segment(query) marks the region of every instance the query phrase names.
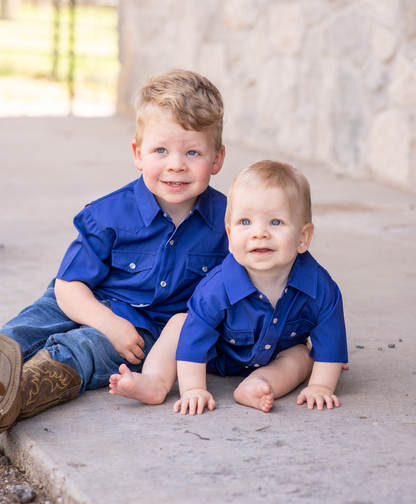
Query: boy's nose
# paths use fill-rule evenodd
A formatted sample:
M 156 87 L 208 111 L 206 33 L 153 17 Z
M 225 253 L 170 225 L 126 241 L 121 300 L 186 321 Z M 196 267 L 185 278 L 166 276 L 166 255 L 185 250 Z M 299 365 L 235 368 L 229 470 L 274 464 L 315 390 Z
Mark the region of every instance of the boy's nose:
M 188 170 L 187 169 L 186 163 L 184 160 L 181 156 L 175 156 L 171 158 L 167 168 L 168 171 L 179 172 Z

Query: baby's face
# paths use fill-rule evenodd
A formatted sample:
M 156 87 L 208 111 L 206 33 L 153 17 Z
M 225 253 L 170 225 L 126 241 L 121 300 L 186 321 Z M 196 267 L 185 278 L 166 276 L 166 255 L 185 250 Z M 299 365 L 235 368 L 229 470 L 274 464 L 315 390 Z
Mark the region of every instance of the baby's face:
M 231 205 L 230 221 L 227 226 L 227 232 L 229 236 L 229 249 L 239 263 L 245 267 L 249 275 L 260 276 L 288 275 L 298 253 L 306 252 L 310 239 L 310 237 L 305 245 L 305 226 L 314 227 L 310 224 L 303 225 L 300 215 L 293 213 L 288 197 L 281 188 L 260 186 L 255 188 L 240 188 L 236 190 Z M 292 204 L 292 208 L 298 206 Z
M 221 167 L 224 157 L 223 150 L 218 153 L 215 152 L 213 132 L 185 130 L 167 114 L 159 110 L 155 110 L 149 117 L 146 123 L 140 147 L 133 141 L 133 149 L 136 167 L 143 173 L 144 182 L 148 188 L 155 196 L 161 208 L 171 215 L 179 210 L 186 215 L 193 207 L 199 195 L 207 188 L 212 174 L 217 174 Z

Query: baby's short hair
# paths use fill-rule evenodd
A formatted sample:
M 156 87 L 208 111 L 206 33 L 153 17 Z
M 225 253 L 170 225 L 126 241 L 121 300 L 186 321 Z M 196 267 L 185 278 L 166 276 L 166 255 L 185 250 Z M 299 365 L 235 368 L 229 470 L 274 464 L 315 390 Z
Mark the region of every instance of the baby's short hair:
M 192 71 L 177 69 L 172 70 L 152 76 L 139 91 L 134 99 L 134 106 L 136 113 L 136 133 L 134 137 L 139 148 L 143 139 L 143 133 L 147 119 L 154 109 L 155 106 L 171 114 L 172 119 L 186 130 L 199 131 L 213 131 L 216 153 L 222 149 L 222 137 L 224 106 L 220 92 L 208 79 Z
M 228 192 L 225 220 L 227 227 L 230 222 L 231 207 L 235 193 L 241 188 L 253 188 L 263 184 L 267 187 L 276 187 L 282 189 L 287 196 L 292 209 L 292 202 L 294 193 L 297 197 L 297 202 L 301 207 L 299 212 L 304 224 L 312 222 L 311 198 L 310 185 L 306 178 L 300 171 L 288 164 L 269 160 L 264 160 L 252 164 L 241 171 L 233 181 Z

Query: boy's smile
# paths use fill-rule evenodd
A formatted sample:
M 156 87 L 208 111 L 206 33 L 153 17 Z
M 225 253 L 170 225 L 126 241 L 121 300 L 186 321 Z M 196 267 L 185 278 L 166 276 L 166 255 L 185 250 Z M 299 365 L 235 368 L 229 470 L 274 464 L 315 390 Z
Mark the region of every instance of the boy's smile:
M 144 181 L 147 187 L 154 195 L 161 208 L 168 213 L 176 225 L 191 211 L 195 204 L 199 195 L 207 188 L 211 176 L 219 172 L 222 166 L 225 154 L 224 146 L 219 153 L 215 153 L 213 133 L 209 131 L 201 131 L 185 130 L 166 113 L 156 108 L 154 112 L 150 115 L 144 130 L 142 143 L 139 148 L 134 140 L 132 144 L 136 167 L 143 172 Z
M 230 251 L 238 262 L 245 267 L 252 281 L 255 277 L 270 277 L 287 278 L 298 253 L 302 253 L 307 250 L 313 230 L 312 224 L 303 225 L 298 211 L 293 211 L 289 203 L 289 198 L 283 190 L 277 187 L 265 187 L 259 184 L 256 188 L 240 188 L 234 195 L 231 205 L 230 221 L 227 227 Z M 296 195 L 294 194 L 292 205 L 296 209 Z

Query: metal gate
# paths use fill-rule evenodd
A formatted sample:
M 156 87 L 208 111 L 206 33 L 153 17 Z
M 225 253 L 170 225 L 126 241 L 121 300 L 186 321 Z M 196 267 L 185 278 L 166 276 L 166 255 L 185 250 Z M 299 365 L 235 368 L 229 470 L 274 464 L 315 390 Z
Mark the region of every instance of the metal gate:
M 117 81 L 119 71 L 118 48 L 118 0 L 33 0 L 29 1 L 13 0 L 1 0 L 0 35 L 0 115 L 5 115 L 1 109 L 9 109 L 13 100 L 22 101 L 25 90 L 24 85 L 33 87 L 32 98 L 26 101 L 39 110 L 43 107 L 46 114 L 61 111 L 78 115 L 109 115 L 115 111 Z M 53 96 L 58 103 L 58 94 L 60 104 L 53 107 Z M 25 115 L 37 115 L 30 112 Z

